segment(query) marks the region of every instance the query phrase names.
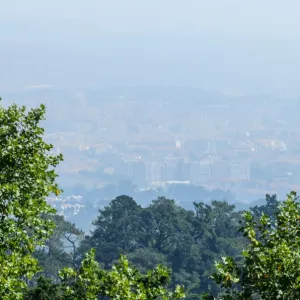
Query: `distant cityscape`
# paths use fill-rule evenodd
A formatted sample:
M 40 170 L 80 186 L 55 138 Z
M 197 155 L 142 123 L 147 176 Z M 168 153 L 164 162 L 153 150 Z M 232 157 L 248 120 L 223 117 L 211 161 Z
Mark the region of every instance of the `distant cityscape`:
M 7 95 L 3 102 L 19 101 L 23 104 L 33 106 L 43 103 L 47 106 L 46 139 L 54 145 L 54 152 L 64 154 L 65 162 L 59 167 L 60 181 L 63 189 L 69 190 L 67 197 L 74 195 L 71 188 L 79 184 L 89 190 L 103 188 L 109 185 L 133 185 L 135 190 L 163 189 L 171 185 L 200 186 L 208 190 L 219 189 L 232 192 L 237 202 L 247 202 L 262 198 L 267 193 L 284 196 L 290 190 L 300 191 L 300 136 L 298 128 L 300 124 L 296 109 L 298 99 L 277 98 L 266 96 L 228 95 L 204 92 L 196 89 L 182 88 L 148 88 L 75 91 L 67 91 L 50 88 L 37 90 L 33 89 Z M 73 211 L 78 212 L 85 201 L 80 198 L 72 198 L 77 204 Z M 65 215 L 69 205 L 64 204 Z

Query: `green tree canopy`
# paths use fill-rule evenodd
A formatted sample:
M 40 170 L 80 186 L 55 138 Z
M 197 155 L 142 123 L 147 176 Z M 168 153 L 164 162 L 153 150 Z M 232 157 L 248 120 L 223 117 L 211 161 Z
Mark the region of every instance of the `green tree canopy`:
M 25 300 L 37 300 L 46 299 L 57 300 L 86 300 L 109 299 L 136 300 L 163 300 L 180 299 L 184 298 L 184 292 L 182 287 L 178 286 L 173 292 L 167 289 L 171 272 L 166 268 L 160 265 L 152 270 L 148 270 L 147 274 L 141 274 L 136 268 L 131 267 L 127 259 L 123 256 L 113 265 L 111 270 L 103 270 L 95 260 L 95 252 L 92 250 L 86 254 L 79 269 L 67 268 L 63 269 L 60 273 L 61 280 L 61 284 L 53 284 L 47 279 L 40 278 L 36 287 L 26 293 Z
M 55 212 L 46 202 L 45 198 L 51 193 L 59 194 L 60 192 L 55 181 L 56 177 L 55 168 L 62 159 L 62 155 L 56 156 L 51 154 L 52 145 L 45 143 L 43 139 L 44 130 L 40 127 L 39 122 L 44 119 L 45 110 L 44 106 L 28 111 L 23 107 L 12 105 L 6 109 L 0 106 L 0 264 L 1 268 L 0 277 L 0 299 L 22 299 L 22 290 L 26 285 L 26 280 L 34 275 L 38 269 L 37 261 L 33 258 L 32 254 L 38 246 L 43 245 L 52 231 L 53 222 L 42 217 L 43 214 L 50 214 Z
M 141 236 L 136 233 L 143 231 L 140 225 L 142 222 L 140 214 L 142 208 L 130 197 L 122 195 L 111 201 L 110 205 L 99 211 L 99 215 L 97 219 L 94 223 L 95 227 L 96 227 L 92 234 L 92 238 L 87 238 L 85 245 L 83 245 L 82 252 L 86 252 L 90 247 L 97 248 L 97 261 L 102 263 L 107 267 L 111 266 L 114 260 L 117 260 L 121 254 L 125 254 L 130 252 L 141 246 L 140 242 Z
M 244 260 L 242 264 L 238 264 L 232 257 L 224 257 L 222 262 L 216 264 L 217 271 L 213 276 L 214 280 L 225 289 L 223 299 L 286 299 L 293 300 L 300 299 L 300 202 L 295 192 L 291 192 L 283 203 L 279 205 L 279 209 L 275 217 L 274 225 L 272 227 L 272 220 L 269 216 L 262 214 L 258 221 L 251 212 L 245 212 L 241 230 L 248 241 L 248 247 L 243 252 Z

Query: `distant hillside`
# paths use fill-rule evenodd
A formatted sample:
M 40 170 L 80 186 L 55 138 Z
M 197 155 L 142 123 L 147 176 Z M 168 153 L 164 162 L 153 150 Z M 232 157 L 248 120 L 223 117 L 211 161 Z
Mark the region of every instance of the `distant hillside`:
M 236 206 L 236 210 L 238 211 L 245 210 L 249 210 L 250 208 L 250 207 L 261 206 L 266 204 L 266 200 L 264 199 L 260 199 L 256 200 L 250 203 L 246 203 L 238 202 L 233 204 Z

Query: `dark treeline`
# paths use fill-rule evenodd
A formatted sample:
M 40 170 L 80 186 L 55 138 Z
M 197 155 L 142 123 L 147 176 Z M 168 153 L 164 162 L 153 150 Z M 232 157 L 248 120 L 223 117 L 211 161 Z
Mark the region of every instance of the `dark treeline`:
M 215 262 L 226 256 L 234 257 L 239 262 L 242 258 L 241 254 L 246 245 L 246 241 L 239 229 L 242 212 L 236 210 L 234 206 L 224 201 L 212 201 L 211 205 L 200 203 L 194 203 L 194 210 L 187 210 L 179 206 L 172 200 L 161 197 L 155 200 L 146 208 L 141 207 L 133 198 L 124 195 L 117 197 L 107 206 L 99 211 L 99 215 L 94 222 L 95 228 L 88 236 L 83 236 L 83 233 L 70 223 L 63 220 L 63 217 L 55 216 L 56 229 L 47 243 L 47 247 L 39 250 L 35 254 L 43 268 L 43 272 L 39 274 L 49 278 L 54 282 L 59 282 L 58 271 L 64 267 L 78 267 L 82 258 L 93 247 L 96 251 L 96 259 L 104 269 L 110 269 L 121 255 L 126 255 L 128 260 L 143 274 L 161 264 L 172 270 L 170 287 L 174 288 L 177 284 L 185 286 L 186 299 L 200 299 L 200 295 L 204 294 L 209 291 L 215 296 L 221 291 L 210 277 L 215 271 Z M 251 210 L 258 218 L 263 212 L 274 218 L 278 208 L 278 202 L 275 195 L 267 195 L 265 205 L 253 207 Z

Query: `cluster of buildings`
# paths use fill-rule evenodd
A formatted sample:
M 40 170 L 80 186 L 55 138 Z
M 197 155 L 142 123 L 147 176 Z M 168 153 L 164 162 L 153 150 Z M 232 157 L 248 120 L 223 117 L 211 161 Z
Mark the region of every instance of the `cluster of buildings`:
M 62 215 L 66 218 L 68 218 L 72 216 L 77 215 L 82 208 L 85 207 L 83 200 L 83 197 L 80 195 L 71 195 L 73 196 L 61 197 L 56 197 L 52 196 L 47 198 L 47 202 L 53 207 L 57 210 L 57 214 Z
M 225 98 L 219 95 L 199 95 L 190 90 L 189 99 L 185 100 L 183 95 L 179 97 L 175 91 L 161 92 L 136 96 L 134 90 L 126 96 L 106 95 L 99 96 L 99 100 L 86 98 L 84 102 L 69 107 L 70 113 L 65 113 L 65 122 L 74 131 L 62 132 L 54 131 L 46 137 L 55 147 L 55 152 L 64 154 L 65 161 L 59 169 L 63 186 L 71 186 L 79 183 L 93 187 L 101 187 L 127 179 L 140 188 L 150 188 L 174 182 L 190 185 L 200 185 L 206 188 L 228 189 L 234 192 L 240 200 L 248 196 L 254 200 L 266 193 L 286 193 L 290 190 L 300 190 L 300 172 L 298 168 L 300 160 L 300 135 L 297 131 L 298 118 L 294 116 L 297 100 L 281 100 L 264 97 L 255 97 Z
M 192 160 L 188 158 L 175 157 L 162 159 L 162 161 L 146 162 L 140 159 L 127 161 L 127 176 L 136 184 L 142 186 L 146 184 L 150 185 L 161 182 L 169 182 L 173 181 L 182 182 L 187 182 L 193 184 L 199 185 L 214 181 L 239 180 L 250 180 L 250 160 L 234 160 L 228 161 L 224 159 L 219 155 L 209 155 L 209 154 L 198 160 Z

